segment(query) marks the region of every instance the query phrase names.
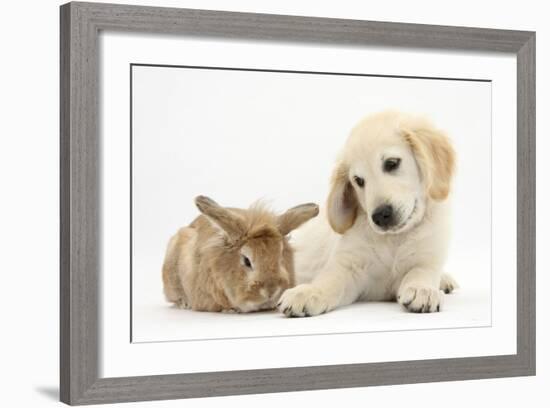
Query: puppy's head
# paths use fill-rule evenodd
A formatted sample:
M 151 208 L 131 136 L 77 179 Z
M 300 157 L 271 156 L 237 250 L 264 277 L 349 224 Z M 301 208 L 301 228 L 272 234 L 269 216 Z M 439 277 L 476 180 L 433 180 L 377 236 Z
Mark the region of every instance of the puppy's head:
M 455 155 L 448 138 L 440 131 L 434 128 L 428 121 L 396 112 L 384 112 L 366 118 L 355 127 L 348 139 L 333 174 L 331 190 L 327 203 L 328 219 L 333 229 L 339 233 L 343 233 L 353 225 L 359 211 L 365 212 L 370 226 L 378 233 L 398 233 L 406 231 L 416 225 L 423 219 L 428 202 L 445 200 L 448 196 L 455 163 Z

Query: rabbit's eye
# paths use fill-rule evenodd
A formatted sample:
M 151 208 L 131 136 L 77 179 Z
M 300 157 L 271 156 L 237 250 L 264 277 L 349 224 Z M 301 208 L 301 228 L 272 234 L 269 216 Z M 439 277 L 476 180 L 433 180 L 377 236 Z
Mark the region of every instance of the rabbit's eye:
M 250 259 L 244 255 L 242 255 L 242 261 L 244 265 L 248 268 L 252 268 L 252 265 Z

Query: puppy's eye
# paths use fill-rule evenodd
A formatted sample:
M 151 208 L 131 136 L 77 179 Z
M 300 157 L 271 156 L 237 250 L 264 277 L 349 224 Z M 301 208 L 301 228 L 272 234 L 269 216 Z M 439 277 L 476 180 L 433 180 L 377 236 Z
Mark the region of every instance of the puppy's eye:
M 252 265 L 250 259 L 244 255 L 242 255 L 242 261 L 243 263 L 246 267 L 251 269 L 252 267 Z
M 355 183 L 360 187 L 364 187 L 364 179 L 358 176 L 354 176 L 353 178 Z
M 385 159 L 383 166 L 383 168 L 385 172 L 391 172 L 397 170 L 401 162 L 401 158 L 390 158 L 386 160 Z

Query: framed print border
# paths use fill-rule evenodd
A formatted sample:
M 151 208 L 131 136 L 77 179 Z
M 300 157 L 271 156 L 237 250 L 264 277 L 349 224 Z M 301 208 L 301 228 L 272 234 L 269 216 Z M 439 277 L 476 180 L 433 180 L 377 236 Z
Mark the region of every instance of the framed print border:
M 535 49 L 535 32 L 304 17 L 75 2 L 61 6 L 60 67 L 60 387 L 61 401 L 70 404 L 89 404 L 307 390 L 531 375 L 535 374 Z M 273 41 L 282 41 L 361 46 L 383 46 L 515 53 L 517 61 L 517 353 L 513 355 L 287 368 L 110 378 L 99 378 L 99 325 L 100 216 L 99 212 L 101 156 L 99 142 L 99 34 L 102 30 Z

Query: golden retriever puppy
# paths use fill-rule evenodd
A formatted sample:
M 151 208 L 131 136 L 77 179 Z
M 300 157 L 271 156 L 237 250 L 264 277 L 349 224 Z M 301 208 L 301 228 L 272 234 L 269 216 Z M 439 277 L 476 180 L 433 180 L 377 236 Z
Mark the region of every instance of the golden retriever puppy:
M 376 301 L 395 300 L 412 312 L 439 312 L 442 296 L 440 289 L 448 293 L 456 287 L 454 280 L 442 273 L 449 241 L 450 219 L 448 197 L 455 164 L 455 154 L 448 138 L 425 119 L 393 111 L 387 111 L 367 117 L 352 130 L 333 172 L 331 189 L 325 210 L 316 218 L 305 224 L 293 234 L 293 245 L 296 250 L 296 272 L 299 285 L 284 292 L 277 307 L 288 317 L 297 317 L 318 315 L 359 300 Z

